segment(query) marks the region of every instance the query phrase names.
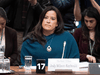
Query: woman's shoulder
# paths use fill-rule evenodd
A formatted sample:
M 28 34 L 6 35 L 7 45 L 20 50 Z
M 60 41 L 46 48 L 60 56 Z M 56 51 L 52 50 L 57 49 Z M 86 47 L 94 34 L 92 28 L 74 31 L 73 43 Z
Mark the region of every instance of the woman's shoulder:
M 23 44 L 27 44 L 31 42 L 31 40 L 29 39 L 25 39 L 27 40 L 23 40 Z
M 75 32 L 82 32 L 82 28 L 77 28 L 76 27 Z
M 16 30 L 11 28 L 7 26 L 5 28 L 5 35 L 13 38 L 17 38 L 17 31 Z
M 5 29 L 6 31 L 17 32 L 16 30 L 10 27 L 6 26 Z
M 72 38 L 73 38 L 72 34 L 67 31 L 65 31 L 59 36 L 63 36 L 61 37 L 66 39 L 69 38 L 67 39 Z
M 64 31 L 62 34 L 61 38 L 63 38 L 61 39 L 67 41 L 71 43 L 74 41 L 75 41 L 75 40 L 72 34 L 67 31 Z
M 76 28 L 73 34 L 73 36 L 83 35 L 82 34 L 82 28 Z
M 34 42 L 34 41 L 38 41 L 37 40 L 32 32 L 30 32 L 25 36 L 23 37 L 23 41 L 27 41 L 26 40 Z
M 66 36 L 70 35 L 68 36 L 72 35 L 67 31 L 65 31 L 61 34 L 65 36 L 68 35 Z

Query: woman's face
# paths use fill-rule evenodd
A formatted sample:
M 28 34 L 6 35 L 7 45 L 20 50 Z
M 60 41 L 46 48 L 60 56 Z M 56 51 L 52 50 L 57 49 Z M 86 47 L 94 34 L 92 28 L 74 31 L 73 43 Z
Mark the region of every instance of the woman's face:
M 95 18 L 91 18 L 87 16 L 85 16 L 84 19 L 84 21 L 86 25 L 89 30 L 94 30 L 96 26 L 97 22 Z
M 48 11 L 45 15 L 44 20 L 43 18 L 42 24 L 43 30 L 50 31 L 54 32 L 55 28 L 58 26 L 57 19 L 56 12 L 52 10 Z
M 4 27 L 5 29 L 6 24 L 6 20 L 4 18 L 0 17 L 0 32 Z

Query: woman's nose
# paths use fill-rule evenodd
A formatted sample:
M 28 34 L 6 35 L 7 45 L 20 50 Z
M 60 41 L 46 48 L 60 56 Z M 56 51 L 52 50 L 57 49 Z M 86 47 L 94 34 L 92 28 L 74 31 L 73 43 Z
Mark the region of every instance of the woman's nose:
M 91 25 L 89 21 L 88 24 L 89 27 Z
M 47 19 L 47 22 L 50 23 L 50 19 Z

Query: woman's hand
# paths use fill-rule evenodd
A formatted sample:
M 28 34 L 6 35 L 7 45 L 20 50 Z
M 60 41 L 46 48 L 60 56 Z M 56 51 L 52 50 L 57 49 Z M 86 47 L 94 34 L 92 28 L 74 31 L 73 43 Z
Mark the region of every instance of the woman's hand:
M 4 56 L 4 59 L 6 59 L 6 56 Z
M 8 57 L 9 60 L 12 58 Z
M 31 7 L 32 6 L 36 5 L 37 1 L 38 0 L 27 0 L 31 3 Z
M 91 0 L 89 1 L 93 1 L 95 0 Z
M 86 57 L 90 63 L 91 62 L 96 63 L 96 58 L 94 56 L 88 55 Z

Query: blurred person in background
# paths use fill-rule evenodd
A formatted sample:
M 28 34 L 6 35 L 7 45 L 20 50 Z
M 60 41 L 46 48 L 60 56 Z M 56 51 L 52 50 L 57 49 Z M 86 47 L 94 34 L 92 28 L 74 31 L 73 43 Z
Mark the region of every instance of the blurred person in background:
M 25 36 L 30 30 L 31 32 L 31 28 L 32 28 L 37 24 L 40 13 L 41 15 L 42 9 L 40 5 L 38 1 L 37 3 L 37 0 L 0 0 L 0 6 L 4 8 L 6 10 L 8 18 L 8 21 L 7 26 L 8 26 L 17 30 L 17 31 L 21 31 L 24 32 L 23 36 Z M 46 3 L 45 1 L 44 3 Z
M 64 23 L 64 30 L 69 31 L 71 33 L 73 33 L 75 28 L 76 28 L 75 24 L 74 23 L 74 13 L 73 15 L 74 11 L 73 12 L 74 8 L 74 2 L 76 1 L 72 0 L 49 0 L 51 1 L 51 5 L 52 4 L 60 10 Z

